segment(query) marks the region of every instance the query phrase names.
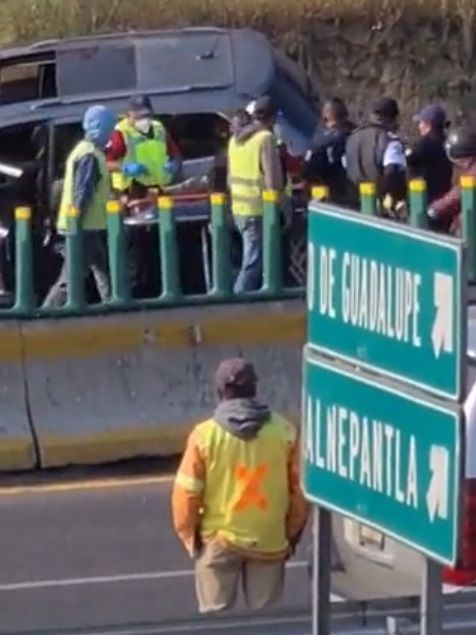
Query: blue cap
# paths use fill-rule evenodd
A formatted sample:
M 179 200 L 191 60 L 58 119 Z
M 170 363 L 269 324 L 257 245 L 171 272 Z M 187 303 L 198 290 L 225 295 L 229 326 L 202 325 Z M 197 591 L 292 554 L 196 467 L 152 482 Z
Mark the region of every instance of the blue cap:
M 145 95 L 137 95 L 130 98 L 128 106 L 128 110 L 134 114 L 147 116 L 153 114 L 153 109 L 151 100 L 149 96 Z
M 446 113 L 444 109 L 440 106 L 436 104 L 432 104 L 425 107 L 414 117 L 414 121 L 418 123 L 423 122 L 435 127 L 442 127 L 446 126 L 448 122 Z

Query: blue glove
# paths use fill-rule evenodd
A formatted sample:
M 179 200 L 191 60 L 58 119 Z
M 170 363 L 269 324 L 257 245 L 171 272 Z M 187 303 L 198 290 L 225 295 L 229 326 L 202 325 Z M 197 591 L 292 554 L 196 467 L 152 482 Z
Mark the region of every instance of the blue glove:
M 164 167 L 165 172 L 171 177 L 175 176 L 178 170 L 178 166 L 177 161 L 171 159 L 166 162 L 166 163 Z
M 134 178 L 147 175 L 148 171 L 146 167 L 142 164 L 137 163 L 133 162 L 124 163 L 122 167 L 122 174 L 127 177 Z

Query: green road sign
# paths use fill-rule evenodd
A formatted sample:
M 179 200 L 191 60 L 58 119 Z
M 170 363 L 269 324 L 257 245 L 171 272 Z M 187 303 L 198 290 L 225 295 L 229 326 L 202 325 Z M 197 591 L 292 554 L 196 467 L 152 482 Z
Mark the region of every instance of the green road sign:
M 308 286 L 308 344 L 317 350 L 372 371 L 451 399 L 461 399 L 463 387 L 462 366 L 464 346 L 463 328 L 464 284 L 462 275 L 463 245 L 461 241 L 444 238 L 429 232 L 422 232 L 395 222 L 383 221 L 320 204 L 311 206 L 309 215 Z
M 303 485 L 306 495 L 311 501 L 375 528 L 443 563 L 454 564 L 457 557 L 458 542 L 460 485 L 462 478 L 463 450 L 461 446 L 463 419 L 457 408 L 425 401 L 349 371 L 307 351 L 304 361 L 304 386 Z

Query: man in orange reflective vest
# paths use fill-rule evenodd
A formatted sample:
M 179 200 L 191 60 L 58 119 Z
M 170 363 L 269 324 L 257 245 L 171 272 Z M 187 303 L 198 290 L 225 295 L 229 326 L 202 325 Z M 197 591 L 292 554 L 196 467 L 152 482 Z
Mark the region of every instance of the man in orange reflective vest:
M 248 606 L 255 609 L 267 606 L 279 599 L 283 589 L 285 562 L 292 553 L 303 531 L 308 516 L 308 506 L 301 492 L 299 481 L 299 448 L 296 428 L 288 421 L 258 401 L 256 397 L 257 377 L 253 366 L 240 358 L 223 361 L 216 372 L 216 386 L 219 403 L 212 418 L 196 426 L 190 436 L 176 477 L 172 498 L 172 507 L 175 530 L 192 558 L 196 560 L 196 589 L 200 612 L 204 613 L 226 609 L 235 605 L 240 578 Z

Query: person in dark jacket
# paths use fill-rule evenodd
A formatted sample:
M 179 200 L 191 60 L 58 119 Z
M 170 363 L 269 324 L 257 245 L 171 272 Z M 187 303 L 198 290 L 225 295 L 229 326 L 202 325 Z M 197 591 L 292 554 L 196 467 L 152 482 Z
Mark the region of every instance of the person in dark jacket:
M 347 107 L 341 98 L 335 97 L 324 102 L 321 114 L 324 130 L 315 141 L 313 149 L 307 153 L 303 169 L 303 177 L 311 185 L 326 185 L 329 189 L 330 200 L 336 204 L 345 205 L 350 203 L 348 181 L 345 165 L 345 155 L 347 139 L 355 127 L 350 120 Z
M 408 168 L 408 174 L 411 179 L 420 178 L 425 180 L 427 187 L 427 194 L 429 203 L 441 198 L 451 189 L 452 183 L 453 166 L 449 158 L 445 147 L 446 137 L 446 131 L 449 125 L 445 111 L 441 106 L 435 104 L 423 108 L 420 113 L 415 116 L 414 120 L 418 125 L 420 137 L 406 152 Z M 432 230 L 442 229 L 438 223 L 433 223 Z
M 449 158 L 460 175 L 466 175 L 476 177 L 476 126 L 471 127 L 464 127 L 457 129 L 449 135 L 446 147 Z M 442 230 L 460 236 L 461 194 L 459 181 L 452 189 L 440 198 L 433 201 L 428 209 L 428 218 L 434 223 L 438 223 Z
M 399 108 L 397 103 L 393 98 L 385 97 L 378 100 L 374 105 L 369 122 L 360 127 L 351 134 L 347 142 L 345 158 L 348 176 L 353 186 L 353 202 L 354 206 L 359 206 L 359 184 L 365 182 L 372 182 L 376 184 L 377 195 L 385 211 L 393 214 L 400 204 L 406 197 L 406 159 L 403 144 L 397 133 L 399 126 Z

